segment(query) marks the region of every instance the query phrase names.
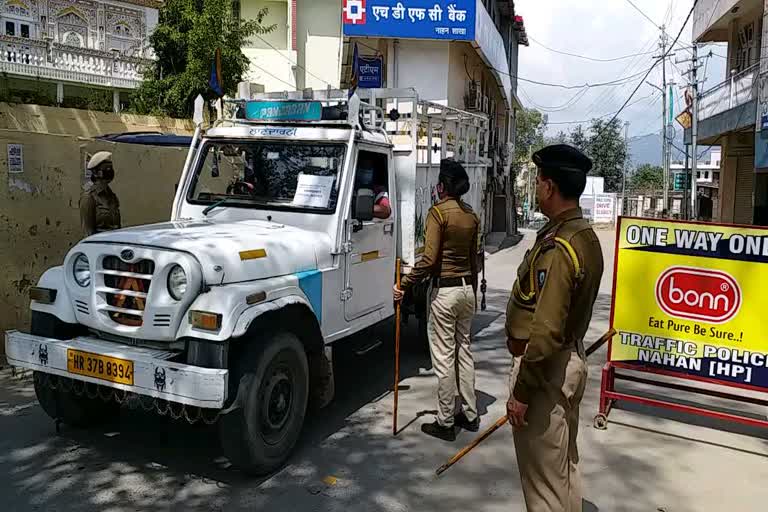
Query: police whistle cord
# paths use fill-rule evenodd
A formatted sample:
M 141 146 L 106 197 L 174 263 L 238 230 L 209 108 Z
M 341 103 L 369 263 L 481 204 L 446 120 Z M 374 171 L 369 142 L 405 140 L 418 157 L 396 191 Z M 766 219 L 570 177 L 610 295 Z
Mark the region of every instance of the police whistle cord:
M 393 436 L 396 436 L 398 432 L 397 426 L 398 414 L 398 399 L 400 360 L 400 334 L 401 312 L 401 301 L 396 301 L 395 306 L 395 364 L 394 387 L 393 429 Z M 399 257 L 396 261 L 395 278 L 397 288 L 400 289 L 401 283 L 401 261 Z
M 487 429 L 468 445 L 461 450 L 448 461 L 436 470 L 436 475 L 439 476 L 461 459 L 468 453 L 505 424 L 508 420 L 507 415 L 503 415 L 494 424 Z M 584 351 L 586 358 L 610 340 L 616 333 L 615 329 L 611 329 Z

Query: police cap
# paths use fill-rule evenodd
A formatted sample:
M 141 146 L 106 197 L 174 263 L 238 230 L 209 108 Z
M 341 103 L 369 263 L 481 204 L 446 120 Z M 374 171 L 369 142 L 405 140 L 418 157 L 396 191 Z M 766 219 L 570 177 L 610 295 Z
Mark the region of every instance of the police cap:
M 557 144 L 545 147 L 534 153 L 532 157 L 533 162 L 540 168 L 546 169 L 551 172 L 576 172 L 586 174 L 591 170 L 593 164 L 590 158 L 585 155 L 575 147 L 565 144 Z
M 112 164 L 112 153 L 107 151 L 101 151 L 94 154 L 90 159 L 87 165 L 87 170 L 92 170 L 96 168 L 100 165 L 107 163 Z

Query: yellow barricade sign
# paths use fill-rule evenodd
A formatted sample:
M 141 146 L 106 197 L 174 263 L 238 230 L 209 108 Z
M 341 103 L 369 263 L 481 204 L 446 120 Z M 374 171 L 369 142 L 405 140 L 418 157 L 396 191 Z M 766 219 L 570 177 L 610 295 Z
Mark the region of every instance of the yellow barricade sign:
M 768 295 L 768 229 L 627 218 L 621 218 L 617 233 L 617 246 L 612 315 L 612 326 L 618 333 L 611 342 L 609 361 L 731 385 L 768 390 L 768 338 L 765 327 L 768 310 L 763 299 Z

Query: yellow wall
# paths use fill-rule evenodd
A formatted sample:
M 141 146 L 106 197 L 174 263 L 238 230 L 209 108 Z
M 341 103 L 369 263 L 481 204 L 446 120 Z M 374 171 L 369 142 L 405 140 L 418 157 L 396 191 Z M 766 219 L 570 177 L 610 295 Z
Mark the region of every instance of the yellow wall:
M 94 137 L 106 134 L 133 131 L 156 131 L 165 133 L 192 134 L 195 129 L 191 120 L 185 120 L 126 114 L 107 113 L 76 109 L 69 109 L 31 105 L 12 105 L 0 102 L 0 129 L 43 133 L 62 134 L 86 137 Z
M 28 290 L 48 267 L 60 265 L 68 249 L 81 239 L 78 203 L 84 183 L 84 166 L 86 154 L 101 150 L 113 151 L 116 177 L 112 187 L 120 200 L 124 227 L 169 219 L 174 193 L 174 184 L 178 181 L 186 154 L 186 149 L 109 143 L 72 136 L 0 129 L 0 265 L 4 270 L 0 279 L 0 332 L 13 328 L 27 328 L 29 319 Z M 23 174 L 8 174 L 7 147 L 8 143 L 23 144 Z M 40 126 L 61 127 L 59 120 L 38 120 Z M 2 125 L 7 122 L 6 112 L 0 108 Z M 86 124 L 81 129 L 88 131 L 90 125 Z

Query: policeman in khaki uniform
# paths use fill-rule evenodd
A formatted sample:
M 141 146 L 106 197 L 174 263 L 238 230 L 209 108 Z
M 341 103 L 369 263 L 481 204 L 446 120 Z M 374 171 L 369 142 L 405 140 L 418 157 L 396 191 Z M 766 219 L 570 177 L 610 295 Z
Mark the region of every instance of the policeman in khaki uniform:
M 474 362 L 470 346 L 471 342 L 470 329 L 475 310 L 478 268 L 477 254 L 479 220 L 470 207 L 459 198 L 470 189 L 468 176 L 462 165 L 451 159 L 444 159 L 441 164 L 437 190 L 441 200 L 429 210 L 426 222 L 425 249 L 421 259 L 402 280 L 401 289 L 394 287 L 394 297 L 397 302 L 412 285 L 430 278 L 433 284 L 429 307 L 428 336 L 433 365 L 438 381 L 438 411 L 436 423 L 422 425 L 422 432 L 450 442 L 456 440 L 456 426 L 477 432 L 480 422 L 476 404 Z M 455 407 L 457 388 L 463 403 L 463 411 L 456 414 Z
M 603 258 L 598 239 L 578 207 L 579 198 L 585 189 L 587 172 L 592 168 L 592 161 L 576 149 L 567 145 L 552 145 L 533 154 L 533 161 L 538 167 L 536 193 L 541 210 L 551 221 L 538 232 L 536 243 L 527 253 L 519 268 L 507 309 L 506 325 L 507 343 L 513 356 L 521 356 L 517 379 L 511 379 L 511 394 L 507 405 L 509 422 L 514 426 L 514 441 L 527 510 L 531 512 L 574 512 L 583 510 L 578 464 L 577 436 L 580 403 L 584 392 L 587 374 L 583 340 L 589 324 L 603 271 Z
M 81 224 L 86 237 L 100 232 L 118 229 L 121 227 L 120 207 L 118 198 L 108 185 L 114 178 L 114 170 L 112 160 L 112 153 L 103 151 L 93 155 L 87 165 L 87 169 L 91 171 L 92 186 L 81 195 L 79 206 L 80 210 Z

